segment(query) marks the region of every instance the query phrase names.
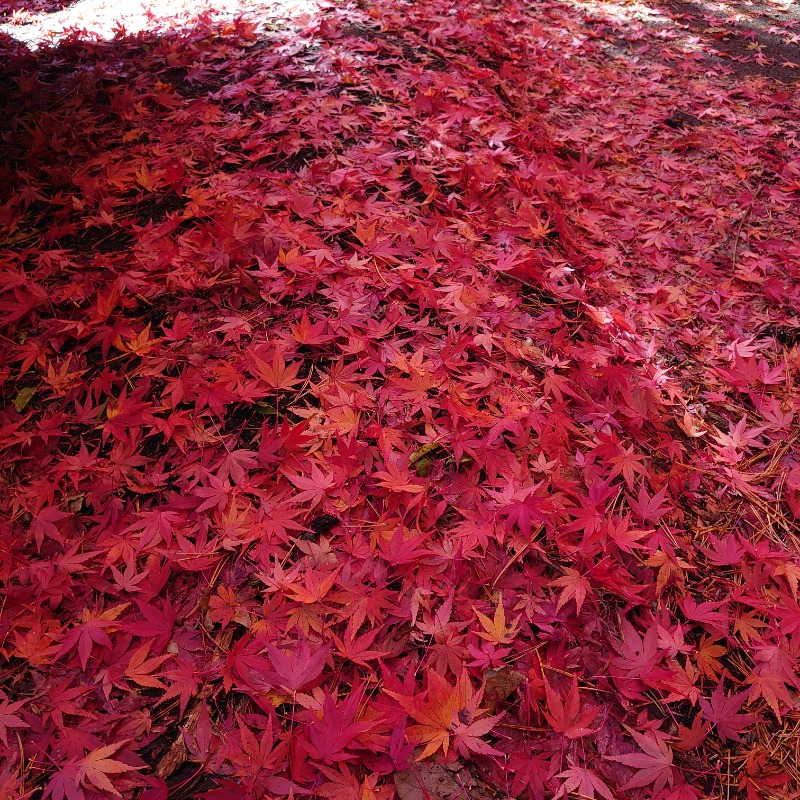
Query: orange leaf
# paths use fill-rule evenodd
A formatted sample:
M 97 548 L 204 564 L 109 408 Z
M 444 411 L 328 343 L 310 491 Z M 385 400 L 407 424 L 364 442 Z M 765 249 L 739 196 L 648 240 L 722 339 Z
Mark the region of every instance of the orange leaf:
M 121 793 L 115 788 L 108 776 L 141 769 L 108 757 L 118 751 L 125 743 L 124 741 L 98 748 L 90 752 L 80 761 L 77 779 L 79 784 L 84 784 L 84 780 L 90 785 L 86 788 L 93 788 L 110 793 L 117 797 L 122 797 Z
M 501 599 L 499 601 L 492 620 L 490 618 L 474 608 L 474 610 L 485 632 L 478 632 L 478 636 L 498 645 L 503 644 L 509 644 L 514 638 L 518 630 L 517 623 L 518 619 L 509 625 L 506 624 L 505 612 Z

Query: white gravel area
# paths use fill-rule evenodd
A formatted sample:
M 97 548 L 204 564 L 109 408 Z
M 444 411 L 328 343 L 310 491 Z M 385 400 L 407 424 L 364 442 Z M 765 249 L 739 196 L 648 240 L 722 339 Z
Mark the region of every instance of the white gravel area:
M 201 16 L 217 22 L 225 22 L 242 15 L 257 21 L 273 23 L 280 22 L 293 27 L 300 27 L 308 23 L 320 8 L 320 4 L 314 0 L 78 0 L 73 4 L 52 13 L 22 10 L 15 12 L 11 18 L 0 25 L 0 33 L 5 33 L 35 50 L 48 43 L 54 44 L 76 31 L 84 38 L 108 40 L 118 35 L 133 35 L 141 32 L 174 30 L 189 26 Z

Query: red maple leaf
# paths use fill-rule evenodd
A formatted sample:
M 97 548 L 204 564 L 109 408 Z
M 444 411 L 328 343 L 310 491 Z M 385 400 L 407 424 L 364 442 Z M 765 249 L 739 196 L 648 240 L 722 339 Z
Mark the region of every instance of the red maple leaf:
M 640 748 L 642 752 L 615 756 L 608 756 L 609 760 L 616 761 L 637 770 L 634 776 L 626 783 L 625 788 L 634 788 L 653 785 L 652 791 L 656 794 L 668 784 L 672 785 L 674 780 L 673 753 L 662 736 L 651 731 L 643 733 L 627 728 L 629 733 Z
M 583 798 L 595 798 L 596 794 L 607 800 L 616 800 L 615 796 L 606 783 L 590 768 L 574 766 L 556 776 L 563 779 L 563 783 L 553 798 L 566 797 L 574 793 L 578 794 Z
M 95 792 L 103 792 L 115 797 L 123 797 L 113 784 L 112 778 L 121 774 L 141 769 L 142 767 L 131 765 L 110 757 L 119 751 L 126 743 L 118 742 L 97 748 L 80 758 L 73 759 L 62 767 L 51 779 L 44 790 L 43 797 L 51 797 L 55 800 L 61 800 L 65 797 L 69 800 L 84 798 L 83 787 Z
M 667 487 L 665 486 L 651 497 L 648 492 L 644 482 L 642 482 L 636 499 L 628 494 L 628 503 L 631 509 L 640 517 L 647 522 L 656 522 L 670 510 L 670 506 L 663 504 L 666 496 Z
M 705 718 L 714 725 L 720 738 L 724 742 L 729 739 L 735 741 L 741 741 L 740 733 L 755 721 L 754 717 L 748 714 L 742 714 L 738 713 L 742 706 L 747 700 L 750 693 L 746 691 L 732 695 L 726 695 L 721 680 L 717 685 L 710 699 L 700 698 L 699 702 Z
M 30 726 L 20 718 L 16 712 L 20 711 L 27 702 L 23 700 L 12 702 L 5 696 L 0 697 L 0 739 L 8 748 L 8 728 L 22 729 Z
M 310 477 L 294 474 L 287 475 L 290 482 L 301 490 L 294 498 L 296 502 L 311 501 L 312 508 L 321 502 L 327 491 L 336 485 L 336 476 L 332 473 L 324 473 L 316 464 L 312 464 Z
M 355 760 L 356 756 L 347 750 L 359 736 L 377 726 L 379 720 L 357 720 L 359 709 L 363 699 L 363 690 L 355 688 L 345 700 L 337 704 L 333 697 L 326 692 L 323 700 L 321 717 L 314 717 L 310 724 L 309 734 L 310 744 L 309 751 L 312 757 L 329 764 L 335 764 Z
M 573 676 L 572 685 L 566 697 L 563 701 L 546 680 L 544 684 L 547 706 L 545 717 L 554 731 L 561 734 L 569 739 L 581 738 L 597 731 L 590 727 L 600 711 L 600 706 L 582 709 L 578 685 L 577 676 Z
M 271 643 L 267 643 L 266 648 L 274 670 L 265 676 L 290 692 L 295 693 L 315 682 L 322 673 L 330 652 L 330 646 L 318 647 L 312 655 L 308 641 L 304 639 L 296 650 L 287 653 L 280 650 Z
M 569 600 L 574 600 L 576 604 L 576 612 L 580 614 L 581 608 L 588 593 L 591 593 L 591 585 L 587 577 L 576 570 L 565 566 L 564 570 L 566 574 L 563 577 L 553 580 L 551 585 L 563 587 L 557 605 L 557 610 L 560 610 Z
M 270 364 L 263 360 L 252 350 L 248 353 L 253 364 L 255 373 L 266 385 L 275 390 L 290 390 L 303 381 L 297 375 L 302 364 L 300 361 L 287 365 L 280 350 L 276 349 Z
M 119 626 L 116 620 L 129 604 L 125 603 L 108 609 L 102 612 L 91 611 L 87 608 L 83 612 L 81 622 L 74 627 L 66 636 L 57 654 L 58 658 L 68 653 L 77 645 L 81 665 L 85 670 L 94 646 L 112 647 L 112 643 L 107 631 L 110 628 Z

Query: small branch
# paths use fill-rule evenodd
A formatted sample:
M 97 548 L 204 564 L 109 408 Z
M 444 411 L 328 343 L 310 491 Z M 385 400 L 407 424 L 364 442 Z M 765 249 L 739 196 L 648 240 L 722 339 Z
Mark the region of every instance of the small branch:
M 735 275 L 737 263 L 738 246 L 742 229 L 744 224 L 748 217 L 763 187 L 761 184 L 756 191 L 751 201 L 742 217 L 738 226 L 734 242 L 732 261 L 733 272 Z

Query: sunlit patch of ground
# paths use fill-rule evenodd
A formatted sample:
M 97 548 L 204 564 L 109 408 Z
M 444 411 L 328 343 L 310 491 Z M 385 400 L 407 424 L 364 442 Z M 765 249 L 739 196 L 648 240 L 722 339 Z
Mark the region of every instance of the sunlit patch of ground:
M 660 13 L 647 3 L 640 0 L 621 3 L 614 0 L 567 0 L 568 4 L 580 8 L 585 12 L 597 15 L 602 15 L 605 19 L 618 23 L 626 23 L 634 21 L 665 25 L 670 22 L 669 17 Z
M 282 22 L 302 26 L 322 5 L 314 0 L 79 0 L 72 4 L 48 13 L 37 9 L 35 2 L 21 2 L 0 27 L 0 33 L 5 33 L 33 48 L 59 41 L 75 31 L 92 38 L 110 39 L 117 35 L 128 35 L 151 31 L 175 30 L 184 27 L 200 17 L 221 22 L 243 15 L 257 22 Z
M 590 17 L 601 20 L 616 31 L 628 30 L 624 37 L 631 42 L 649 40 L 651 53 L 652 35 L 664 42 L 669 42 L 671 51 L 678 49 L 694 58 L 705 54 L 712 63 L 725 65 L 740 75 L 759 75 L 786 83 L 797 81 L 800 75 L 800 3 L 757 0 L 750 2 L 724 2 L 720 0 L 563 0 L 567 5 Z M 631 39 L 634 28 L 638 33 Z

